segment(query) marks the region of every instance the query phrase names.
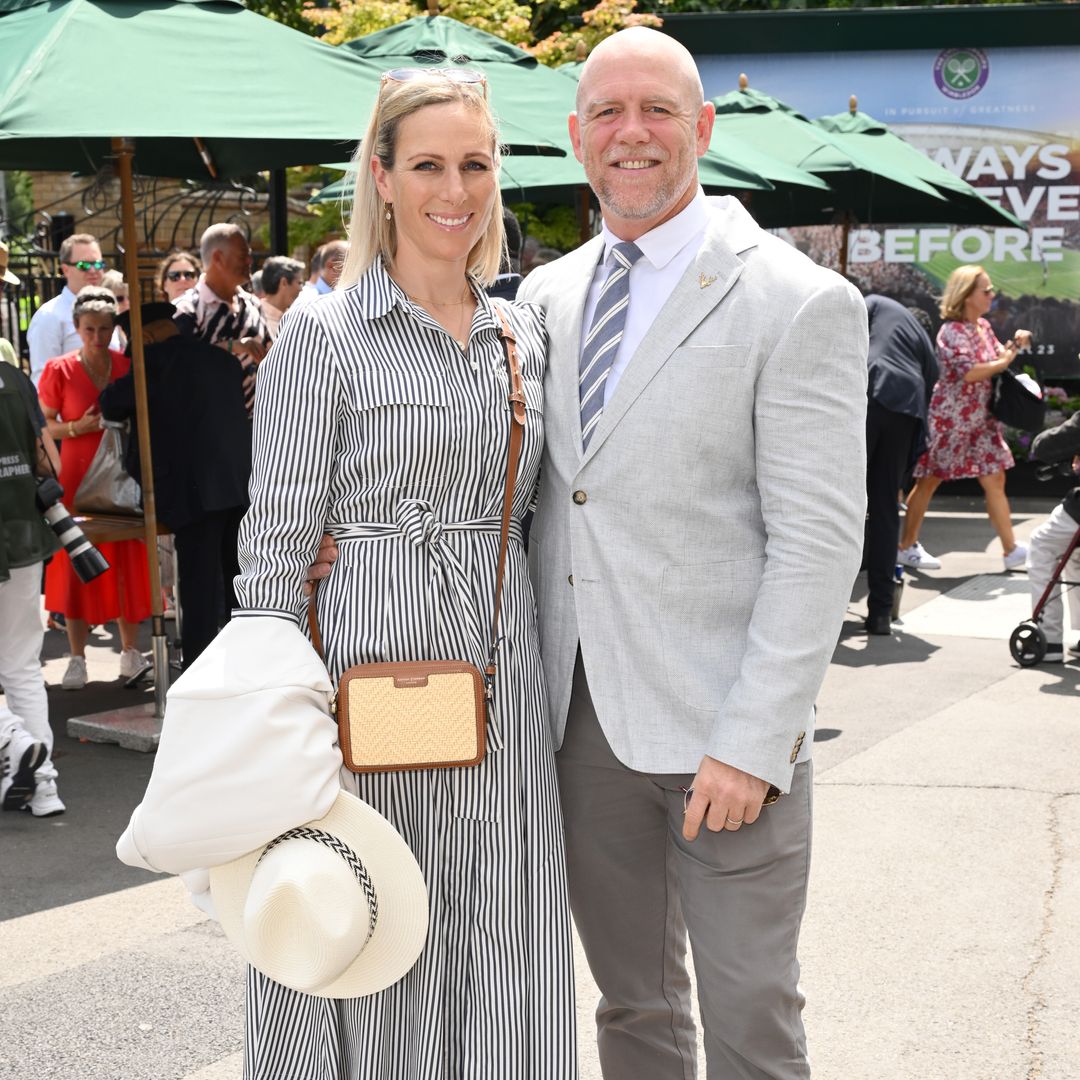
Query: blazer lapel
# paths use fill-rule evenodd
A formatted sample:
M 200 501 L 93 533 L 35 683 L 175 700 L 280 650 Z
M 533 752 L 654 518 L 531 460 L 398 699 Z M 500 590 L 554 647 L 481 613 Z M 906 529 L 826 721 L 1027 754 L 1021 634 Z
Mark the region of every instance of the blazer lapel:
M 686 271 L 631 358 L 595 429 L 588 448 L 583 457 L 583 464 L 592 458 L 621 419 L 678 347 L 702 320 L 722 301 L 740 276 L 744 265 L 737 252 L 755 245 L 757 226 L 739 205 L 736 212 L 717 213 L 710 224 L 700 250 Z M 748 221 L 753 231 L 745 226 Z

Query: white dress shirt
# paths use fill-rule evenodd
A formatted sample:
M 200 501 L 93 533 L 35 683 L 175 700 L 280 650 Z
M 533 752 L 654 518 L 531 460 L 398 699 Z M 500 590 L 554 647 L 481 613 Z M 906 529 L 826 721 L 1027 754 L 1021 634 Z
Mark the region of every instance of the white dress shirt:
M 32 318 L 27 331 L 27 342 L 29 347 L 32 379 L 36 387 L 48 359 L 66 354 L 80 347 L 81 340 L 75 330 L 72 318 L 72 311 L 75 295 L 66 284 L 61 292 L 55 297 L 41 305 Z
M 634 353 L 700 248 L 704 238 L 710 214 L 708 199 L 700 187 L 693 200 L 678 214 L 645 234 L 635 242 L 643 254 L 630 271 L 629 298 L 625 328 L 604 388 L 604 407 L 608 405 L 622 374 Z M 582 345 L 590 326 L 603 284 L 611 268 L 611 248 L 622 242 L 604 223 L 601 234 L 604 240 L 604 258 L 598 263 L 585 305 L 582 332 Z

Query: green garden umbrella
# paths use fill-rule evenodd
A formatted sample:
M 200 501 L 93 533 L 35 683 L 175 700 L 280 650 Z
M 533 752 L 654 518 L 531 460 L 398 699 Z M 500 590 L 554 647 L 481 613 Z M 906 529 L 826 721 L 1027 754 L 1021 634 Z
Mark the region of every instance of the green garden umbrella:
M 751 209 L 762 224 L 810 225 L 852 221 L 927 222 L 948 220 L 948 202 L 937 188 L 890 157 L 875 157 L 870 146 L 840 146 L 830 134 L 787 104 L 744 85 L 740 90 L 712 99 L 717 113 L 714 132 L 734 137 L 771 156 L 826 180 L 831 191 L 791 187 L 776 195 L 772 193 L 751 199 Z
M 890 161 L 896 167 L 908 170 L 938 190 L 947 202 L 948 224 L 1005 225 L 1024 228 L 1023 223 L 1013 215 L 981 196 L 976 188 L 933 161 L 882 123 L 857 110 L 857 100 L 852 96 L 847 112 L 815 119 L 813 123 L 826 131 L 841 149 L 866 154 L 876 161 Z
M 110 138 L 118 134 L 137 140 L 135 170 L 144 175 L 183 177 L 230 176 L 348 157 L 362 132 L 379 89 L 382 67 L 245 9 L 239 0 L 0 0 L 0 167 L 94 171 L 111 155 Z M 563 153 L 551 142 L 513 124 L 506 137 L 517 152 Z

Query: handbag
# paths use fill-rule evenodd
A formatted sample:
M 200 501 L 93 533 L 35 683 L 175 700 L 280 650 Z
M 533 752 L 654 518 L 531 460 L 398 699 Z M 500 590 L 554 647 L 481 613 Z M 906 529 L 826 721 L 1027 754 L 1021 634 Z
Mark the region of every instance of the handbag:
M 1008 426 L 1025 432 L 1037 432 L 1043 429 L 1047 403 L 1026 387 L 1011 370 L 1007 368 L 992 378 L 991 394 L 989 410 L 993 416 Z
M 142 514 L 142 495 L 140 485 L 124 468 L 125 450 L 124 437 L 127 432 L 127 423 L 104 421 L 102 436 L 94 456 L 75 493 L 74 506 L 77 511 L 108 514 Z
M 484 671 L 465 661 L 455 660 L 371 663 L 352 666 L 341 675 L 334 704 L 344 765 L 356 773 L 476 766 L 484 758 L 487 705 L 492 696 L 496 667 L 500 606 L 514 490 L 526 416 L 524 392 L 513 333 L 503 313 L 496 308 L 502 327 L 500 334 L 509 373 L 511 428 L 500 529 L 500 540 L 489 653 Z M 321 658 L 323 654 L 313 590 L 308 606 L 308 620 L 313 645 Z

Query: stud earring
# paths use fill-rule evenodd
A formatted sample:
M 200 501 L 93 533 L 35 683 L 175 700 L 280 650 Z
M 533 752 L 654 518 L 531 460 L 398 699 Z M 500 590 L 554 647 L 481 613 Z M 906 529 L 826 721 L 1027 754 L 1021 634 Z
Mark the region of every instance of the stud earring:
M 385 219 L 388 221 L 392 220 L 392 204 L 386 202 L 385 207 Z

